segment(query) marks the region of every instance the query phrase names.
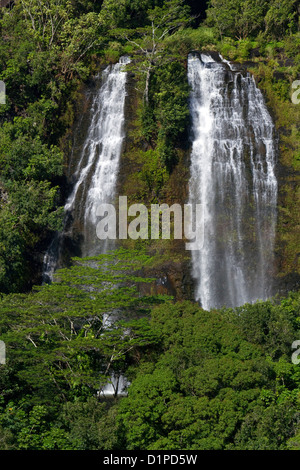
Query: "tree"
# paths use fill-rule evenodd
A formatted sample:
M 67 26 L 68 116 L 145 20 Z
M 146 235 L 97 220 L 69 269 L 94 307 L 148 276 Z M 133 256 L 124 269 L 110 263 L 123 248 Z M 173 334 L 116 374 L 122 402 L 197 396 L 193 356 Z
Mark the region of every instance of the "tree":
M 107 27 L 100 22 L 98 13 L 93 10 L 93 2 L 85 2 L 85 10 L 74 1 L 62 0 L 22 0 L 15 2 L 12 10 L 0 8 L 0 79 L 5 82 L 7 91 L 7 104 L 0 106 L 0 242 L 1 246 L 0 261 L 0 291 L 5 292 L 23 291 L 31 287 L 33 282 L 38 282 L 36 275 L 42 261 L 37 252 L 43 249 L 53 230 L 57 230 L 62 219 L 61 192 L 63 177 L 63 138 L 73 121 L 79 84 L 91 73 L 92 63 L 86 59 L 89 53 L 104 40 L 101 34 Z
M 25 17 L 32 29 L 35 37 L 41 49 L 45 46 L 49 49 L 51 49 L 54 43 L 56 38 L 64 23 L 68 18 L 69 14 L 72 9 L 72 5 L 70 1 L 66 0 L 21 0 L 20 3 Z
M 17 366 L 19 379 L 29 388 L 49 398 L 54 395 L 62 399 L 80 392 L 82 394 L 94 394 L 106 384 L 112 371 L 125 372 L 129 359 L 136 350 L 157 341 L 145 317 L 151 304 L 163 301 L 163 297 L 139 296 L 136 284 L 151 281 L 133 274 L 148 258 L 144 256 L 122 251 L 95 258 L 77 259 L 75 265 L 69 269 L 60 270 L 57 275 L 57 282 L 37 288 L 28 295 L 14 295 L 4 296 L 0 302 L 0 333 L 7 346 L 8 362 Z M 117 316 L 118 318 L 106 326 L 105 318 Z
M 147 106 L 149 102 L 149 89 L 151 73 L 155 67 L 163 62 L 164 50 L 164 39 L 173 34 L 180 28 L 186 25 L 191 19 L 189 15 L 190 9 L 183 0 L 169 0 L 164 2 L 163 6 L 148 10 L 147 17 L 148 25 L 142 28 L 138 28 L 134 30 L 118 30 L 114 33 L 120 37 L 125 39 L 136 48 L 136 50 L 141 52 L 142 56 L 139 61 L 138 70 L 141 75 L 145 77 L 144 96 L 144 100 Z M 139 37 L 135 38 L 136 34 Z
M 148 360 L 141 361 L 134 373 L 128 396 L 120 402 L 118 417 L 120 429 L 123 429 L 127 449 L 163 450 L 178 449 L 200 450 L 259 449 L 285 449 L 290 438 L 296 435 L 288 444 L 297 446 L 297 427 L 299 411 L 299 373 L 297 367 L 291 363 L 285 352 L 290 346 L 291 331 L 296 338 L 299 330 L 298 318 L 299 304 L 299 293 L 279 302 L 272 301 L 243 306 L 236 310 L 220 310 L 205 312 L 192 302 L 165 303 L 152 309 L 151 326 L 158 336 L 160 348 L 156 347 Z M 269 348 L 274 341 L 278 353 L 274 355 L 274 346 Z M 268 355 L 273 352 L 273 361 Z M 258 312 L 252 317 L 254 309 Z
M 279 38 L 283 37 L 286 33 L 291 32 L 297 28 L 296 20 L 297 16 L 297 0 L 284 0 L 280 1 L 276 0 L 272 0 L 270 3 L 269 8 L 266 14 L 265 19 L 266 34 L 270 34 L 274 37 Z
M 246 39 L 251 34 L 259 30 L 263 22 L 268 3 L 264 0 L 211 0 L 207 12 L 207 25 L 214 26 L 218 29 L 221 40 L 224 35 L 238 39 Z
M 188 101 L 190 90 L 187 80 L 185 67 L 178 61 L 175 60 L 162 66 L 157 66 L 155 72 L 151 85 L 151 104 L 153 111 L 153 116 L 156 120 L 157 132 L 157 149 L 163 164 L 170 170 L 172 169 L 176 160 L 175 148 L 178 142 L 180 136 L 182 136 L 187 127 L 189 114 Z
M 21 0 L 20 5 L 21 11 L 24 16 L 26 24 L 31 31 L 39 51 L 57 49 L 60 51 L 61 70 L 64 75 L 72 74 L 82 68 L 81 60 L 85 57 L 89 50 L 95 46 L 100 44 L 103 39 L 101 33 L 108 24 L 103 23 L 103 15 L 90 11 L 83 13 L 78 17 L 75 4 L 69 0 Z

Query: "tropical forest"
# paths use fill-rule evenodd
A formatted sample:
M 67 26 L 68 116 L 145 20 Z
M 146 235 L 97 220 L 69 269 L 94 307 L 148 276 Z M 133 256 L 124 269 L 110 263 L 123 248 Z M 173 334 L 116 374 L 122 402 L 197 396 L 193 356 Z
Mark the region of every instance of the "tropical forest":
M 0 451 L 79 451 L 128 452 L 300 450 L 300 19 L 300 3 L 296 0 L 0 0 Z

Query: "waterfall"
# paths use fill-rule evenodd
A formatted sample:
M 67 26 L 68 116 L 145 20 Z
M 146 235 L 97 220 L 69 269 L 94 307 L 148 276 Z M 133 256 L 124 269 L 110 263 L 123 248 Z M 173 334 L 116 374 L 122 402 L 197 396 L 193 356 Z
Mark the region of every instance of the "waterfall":
M 120 160 L 125 135 L 124 131 L 125 107 L 127 74 L 123 67 L 131 61 L 128 57 L 122 57 L 118 63 L 107 67 L 98 78 L 100 82 L 100 86 L 93 100 L 90 112 L 90 121 L 72 178 L 74 182 L 73 188 L 65 204 L 65 225 L 63 233 L 57 233 L 49 247 L 44 259 L 43 282 L 51 282 L 55 269 L 61 264 L 60 259 L 64 254 L 66 247 L 66 239 L 78 238 L 80 242 L 81 257 L 92 256 L 107 252 L 107 250 L 113 248 L 113 241 L 99 240 L 96 235 L 97 211 L 99 204 L 114 203 L 115 192 Z M 101 395 L 109 396 L 123 393 L 124 386 L 128 385 L 125 378 L 114 374 L 111 378 L 111 382 L 101 391 Z
M 82 222 L 83 230 L 83 240 L 81 246 L 83 256 L 92 256 L 100 252 L 105 253 L 107 249 L 107 241 L 103 242 L 101 248 L 96 236 L 97 210 L 98 205 L 102 203 L 114 203 L 114 198 L 120 159 L 124 137 L 124 121 L 125 115 L 124 111 L 126 92 L 126 81 L 127 75 L 123 67 L 131 61 L 128 57 L 123 57 L 117 64 L 109 66 L 102 73 L 102 84 L 92 106 L 92 117 L 87 136 L 74 176 L 76 182 L 65 206 L 65 212 L 73 212 L 73 217 Z
M 191 155 L 191 171 L 189 187 L 189 203 L 202 205 L 201 220 L 197 220 L 198 228 L 205 236 L 198 250 L 192 251 L 193 276 L 195 280 L 195 296 L 205 310 L 225 306 L 232 307 L 267 299 L 272 293 L 273 256 L 276 225 L 277 183 L 275 173 L 276 153 L 274 125 L 267 109 L 262 95 L 251 75 L 242 71 L 223 60 L 215 61 L 210 55 L 191 53 L 188 58 L 188 79 L 191 87 L 190 102 L 192 150 Z
M 127 74 L 124 70 L 124 66 L 130 62 L 129 58 L 125 56 L 116 64 L 106 67 L 98 79 L 100 85 L 93 99 L 90 112 L 90 121 L 79 156 L 76 155 L 75 169 L 70 177 L 74 183 L 73 188 L 65 204 L 65 221 L 63 233 L 57 233 L 53 239 L 44 257 L 43 276 L 44 282 L 51 281 L 55 270 L 59 264 L 60 259 L 65 248 L 66 239 L 80 239 L 81 256 L 91 256 L 106 252 L 109 247 L 107 240 L 101 241 L 96 237 L 97 208 L 100 203 L 114 203 L 114 198 L 120 159 L 124 137 L 125 102 Z

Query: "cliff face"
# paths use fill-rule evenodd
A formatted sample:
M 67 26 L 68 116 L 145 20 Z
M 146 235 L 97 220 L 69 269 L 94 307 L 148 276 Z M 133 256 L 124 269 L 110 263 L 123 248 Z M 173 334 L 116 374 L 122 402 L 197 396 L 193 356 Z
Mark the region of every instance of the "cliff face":
M 292 151 L 291 147 L 286 145 L 286 136 L 291 132 L 287 125 L 283 127 L 278 119 L 279 110 L 262 85 L 259 73 L 255 64 L 250 62 L 245 64 L 235 64 L 244 73 L 250 72 L 255 75 L 256 81 L 263 92 L 267 106 L 275 124 L 278 150 L 276 169 L 276 175 L 278 183 L 278 216 L 276 234 L 275 261 L 275 267 L 271 275 L 275 293 L 284 294 L 291 290 L 299 289 L 299 216 L 298 212 L 299 202 L 299 172 L 291 165 L 291 161 L 288 157 Z M 121 244 L 128 247 L 146 246 L 149 253 L 155 256 L 155 262 L 152 268 L 147 270 L 147 275 L 152 275 L 158 280 L 151 286 L 152 292 L 167 293 L 178 299 L 194 299 L 194 281 L 191 274 L 191 261 L 190 252 L 186 251 L 184 240 L 171 240 L 133 241 L 127 240 Z M 122 156 L 119 177 L 118 194 L 128 196 L 128 204 L 143 203 L 150 209 L 151 199 L 155 190 L 145 183 L 141 177 L 145 162 L 140 156 L 149 149 L 149 145 L 138 136 L 138 117 L 137 113 L 139 102 L 135 84 L 135 78 L 133 73 L 129 78 L 126 108 L 126 139 Z M 178 163 L 164 183 L 164 187 L 159 194 L 159 204 L 166 203 L 170 206 L 174 203 L 185 204 L 188 198 L 188 183 L 190 175 L 190 143 L 187 134 L 181 141 L 177 149 Z M 218 54 L 212 53 L 215 59 Z
M 300 231 L 299 218 L 300 196 L 300 173 L 283 161 L 286 154 L 286 148 L 282 141 L 282 137 L 286 129 L 278 129 L 281 152 L 279 152 L 278 173 L 279 192 L 278 205 L 278 218 L 275 253 L 276 255 L 276 268 L 277 272 L 276 281 L 276 291 L 284 295 L 289 291 L 298 290 L 300 283 Z
M 261 65 L 255 63 L 248 66 L 258 85 L 265 97 L 266 103 L 271 114 L 275 125 L 278 151 L 276 173 L 278 184 L 278 206 L 277 211 L 278 215 L 277 224 L 275 254 L 276 266 L 275 291 L 283 295 L 292 290 L 298 290 L 300 283 L 300 231 L 299 218 L 300 196 L 300 172 L 299 159 L 300 143 L 299 138 L 300 104 L 292 104 L 292 92 L 283 97 L 277 90 L 281 82 L 287 84 L 292 81 L 288 71 L 279 75 L 268 63 Z M 284 61 L 279 65 L 285 65 Z
M 0 8 L 6 7 L 7 6 L 15 2 L 12 1 L 14 0 L 0 0 Z
M 178 158 L 177 164 L 169 175 L 164 174 L 163 187 L 156 187 L 161 175 L 154 172 L 148 179 L 144 169 L 148 163 L 145 156 L 152 147 L 139 136 L 139 118 L 138 114 L 139 104 L 139 96 L 137 92 L 135 77 L 133 73 L 128 76 L 125 124 L 126 134 L 118 178 L 117 194 L 127 196 L 128 204 L 143 203 L 151 214 L 151 203 L 164 204 L 171 206 L 176 203 L 182 205 L 188 202 L 188 187 L 190 160 L 189 137 L 185 134 L 178 144 L 176 150 Z M 154 258 L 152 266 L 145 268 L 144 275 L 157 279 L 151 284 L 141 286 L 142 292 L 148 292 L 171 295 L 178 300 L 194 299 L 194 282 L 191 275 L 191 265 L 190 252 L 185 250 L 185 240 L 128 240 L 119 241 L 119 245 L 129 248 L 146 248 L 147 252 Z
M 127 92 L 125 107 L 125 137 L 118 176 L 116 195 L 127 196 L 128 204 L 142 203 L 146 206 L 150 215 L 151 204 L 155 203 L 171 205 L 177 203 L 182 205 L 188 202 L 188 186 L 190 175 L 190 162 L 191 146 L 188 134 L 182 136 L 176 147 L 177 163 L 169 174 L 151 163 L 151 145 L 144 140 L 140 130 L 140 118 L 139 114 L 140 96 L 137 90 L 136 79 L 134 73 L 128 73 Z M 274 279 L 276 292 L 283 294 L 299 287 L 299 268 L 298 264 L 299 248 L 299 222 L 297 192 L 299 193 L 299 174 L 292 165 L 289 157 L 292 150 L 286 143 L 286 137 L 291 132 L 287 122 L 284 126 L 278 116 L 278 105 L 262 86 L 267 105 L 277 128 L 278 150 L 276 174 L 279 187 L 275 269 Z M 173 295 L 177 300 L 194 299 L 195 285 L 192 275 L 191 253 L 185 249 L 185 240 L 128 240 L 117 241 L 119 245 L 129 248 L 145 248 L 153 258 L 153 264 L 144 269 L 144 276 L 156 278 L 152 284 L 140 287 L 145 292 Z M 69 185 L 65 191 L 66 195 L 72 187 L 72 174 L 83 145 L 90 117 L 89 108 L 99 83 L 91 81 L 83 90 L 77 104 L 77 118 L 72 132 L 65 140 L 65 148 L 68 155 L 67 173 Z M 74 223 L 68 220 L 63 249 L 62 264 L 67 264 L 70 256 L 80 256 L 81 231 L 80 220 Z M 254 73 L 258 86 L 262 85 L 260 73 L 254 63 L 238 65 L 243 73 L 250 71 Z M 217 59 L 218 55 L 212 52 L 213 57 Z

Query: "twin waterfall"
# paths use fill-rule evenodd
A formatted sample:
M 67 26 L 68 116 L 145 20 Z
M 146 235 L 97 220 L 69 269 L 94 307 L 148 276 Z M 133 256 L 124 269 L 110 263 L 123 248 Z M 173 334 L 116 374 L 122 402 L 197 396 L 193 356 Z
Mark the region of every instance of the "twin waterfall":
M 236 69 L 226 61 L 215 62 L 209 54 L 190 54 L 188 60 L 188 78 L 191 88 L 190 105 L 192 142 L 191 163 L 191 173 L 189 189 L 189 203 L 202 205 L 202 220 L 197 221 L 204 236 L 200 250 L 192 251 L 193 275 L 196 281 L 196 298 L 206 310 L 225 306 L 234 307 L 260 299 L 264 300 L 272 294 L 272 273 L 274 244 L 276 225 L 277 181 L 274 173 L 276 153 L 274 127 L 260 91 L 256 86 L 253 77 Z
M 272 293 L 272 271 L 276 223 L 277 183 L 275 175 L 276 143 L 274 125 L 265 105 L 263 97 L 252 76 L 219 57 L 214 60 L 209 54 L 190 53 L 188 59 L 188 80 L 190 85 L 191 149 L 189 204 L 202 204 L 202 217 L 197 222 L 204 235 L 204 240 L 198 250 L 191 251 L 193 275 L 195 282 L 195 299 L 207 310 L 224 306 L 235 307 L 245 303 L 268 298 Z M 70 227 L 76 227 L 82 238 L 80 244 L 82 256 L 91 256 L 107 251 L 107 245 L 96 238 L 97 208 L 100 203 L 111 203 L 114 199 L 124 136 L 125 104 L 127 75 L 123 68 L 130 60 L 125 57 L 117 64 L 108 66 L 101 75 L 101 84 L 92 104 L 89 126 L 84 135 L 84 143 L 77 158 L 72 177 L 74 185 L 65 207 L 66 219 L 73 222 L 66 224 L 64 234 L 58 234 L 45 256 L 44 265 L 44 278 L 50 280 L 61 252 L 61 241 Z

